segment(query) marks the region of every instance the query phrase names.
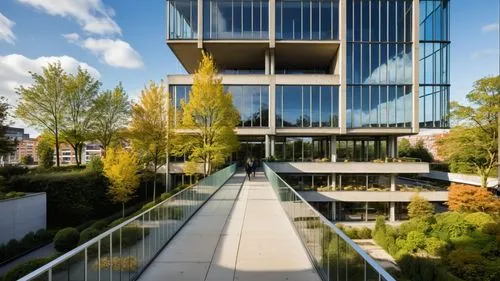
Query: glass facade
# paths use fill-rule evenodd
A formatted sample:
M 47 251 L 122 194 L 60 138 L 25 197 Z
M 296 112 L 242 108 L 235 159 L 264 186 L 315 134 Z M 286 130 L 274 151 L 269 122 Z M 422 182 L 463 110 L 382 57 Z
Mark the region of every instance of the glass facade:
M 330 155 L 330 137 L 275 137 L 275 158 L 279 160 L 297 162 L 329 161 Z
M 240 113 L 240 120 L 239 127 L 269 127 L 269 86 L 253 85 L 225 85 L 224 90 L 232 94 L 233 98 L 233 103 Z M 172 85 L 168 88 L 172 97 L 172 102 L 174 113 L 174 126 L 176 126 L 181 118 L 180 113 L 181 103 L 182 101 L 187 102 L 189 99 L 189 93 L 191 89 L 191 85 Z
M 338 127 L 339 101 L 339 86 L 282 86 L 276 85 L 276 128 L 287 127 Z
M 276 0 L 276 40 L 338 40 L 339 28 L 339 4 L 338 0 Z
M 198 20 L 197 7 L 197 0 L 167 0 L 168 4 L 169 22 L 168 39 L 174 40 L 179 39 L 196 39 L 197 37 Z
M 337 161 L 339 162 L 344 161 L 367 162 L 379 159 L 385 159 L 387 156 L 387 137 L 370 137 L 372 138 L 354 139 L 338 139 L 336 144 L 337 152 Z
M 411 127 L 413 98 L 412 87 L 412 27 L 412 0 L 348 0 L 347 5 L 347 61 L 346 124 L 348 128 L 373 127 Z
M 205 0 L 203 9 L 204 33 L 203 35 L 204 39 L 268 39 L 269 35 L 269 0 Z
M 449 0 L 420 0 L 420 52 L 419 56 L 420 64 L 419 82 L 420 80 L 419 95 L 419 114 L 420 126 L 424 128 L 430 128 L 449 127 L 449 119 L 448 121 L 450 88 L 449 81 L 449 60 L 450 52 L 449 47 L 450 43 L 449 38 Z
M 240 113 L 240 120 L 239 127 L 269 127 L 269 86 L 264 86 L 254 85 L 250 86 L 246 85 L 245 86 L 239 85 L 224 85 L 225 91 L 233 94 L 233 103 Z

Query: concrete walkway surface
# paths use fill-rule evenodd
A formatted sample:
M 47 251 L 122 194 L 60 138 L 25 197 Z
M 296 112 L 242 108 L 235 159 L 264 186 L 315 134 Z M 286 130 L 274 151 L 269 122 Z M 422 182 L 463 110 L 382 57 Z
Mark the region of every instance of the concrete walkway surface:
M 263 172 L 259 172 L 248 181 L 243 173 L 237 173 L 202 207 L 163 250 L 141 276 L 138 280 L 197 281 L 234 281 L 274 280 L 321 281 L 291 223 L 288 219 Z

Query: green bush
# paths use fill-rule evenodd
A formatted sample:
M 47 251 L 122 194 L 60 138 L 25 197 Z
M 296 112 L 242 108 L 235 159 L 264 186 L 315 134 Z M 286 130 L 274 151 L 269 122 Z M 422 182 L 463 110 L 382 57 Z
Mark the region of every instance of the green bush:
M 164 192 L 166 193 L 162 193 L 160 197 L 162 201 L 167 199 L 172 196 L 172 194 L 168 192 Z
M 425 218 L 433 215 L 435 211 L 433 206 L 429 201 L 422 197 L 417 194 L 412 197 L 410 202 L 408 206 L 408 215 L 410 219 L 419 218 Z
M 34 259 L 23 263 L 18 264 L 13 267 L 8 271 L 4 277 L 3 281 L 15 281 L 31 272 L 48 263 L 58 257 L 57 256 L 57 255 L 47 257 Z
M 90 159 L 90 160 L 86 165 L 86 170 L 90 173 L 98 175 L 102 174 L 104 165 L 100 157 L 96 156 L 92 156 Z
M 92 224 L 90 228 L 92 228 L 98 230 L 102 230 L 106 228 L 109 223 L 110 222 L 106 219 L 101 219 Z
M 489 275 L 488 277 L 485 265 L 487 261 L 479 252 L 460 249 L 458 249 L 448 254 L 448 259 L 449 267 L 455 275 L 468 281 L 485 281 L 490 280 Z
M 435 237 L 431 237 L 426 239 L 425 244 L 425 251 L 431 255 L 436 256 L 440 256 L 445 250 L 447 246 L 447 242 L 446 242 Z
M 32 232 L 27 234 L 19 241 L 14 239 L 10 240 L 7 244 L 0 244 L 0 263 L 1 263 L 16 257 L 29 251 L 35 249 L 51 242 L 53 235 L 52 233 L 43 229 L 41 229 L 34 233 Z
M 404 255 L 397 260 L 398 266 L 400 267 L 401 271 L 409 280 L 414 281 L 464 281 L 448 273 L 443 267 L 443 266 L 430 259 L 422 257 L 417 257 L 410 255 Z
M 358 235 L 359 239 L 371 239 L 372 237 L 372 230 L 367 227 L 363 227 L 363 228 L 358 229 Z
M 8 180 L 12 177 L 18 175 L 22 175 L 28 173 L 28 171 L 29 171 L 27 167 L 17 166 L 3 166 L 5 167 L 0 167 L 0 176 L 1 176 L 6 179 L 4 180 Z
M 399 230 L 400 235 L 405 237 L 412 231 L 418 231 L 422 232 L 426 234 L 431 232 L 432 230 L 432 225 L 436 223 L 436 220 L 432 217 L 426 217 L 422 218 L 412 219 L 400 225 Z
M 183 219 L 184 213 L 184 209 L 181 207 L 175 206 L 173 207 L 168 207 L 167 210 L 167 215 L 169 219 L 178 220 L 179 220 Z
M 424 249 L 426 241 L 426 235 L 421 232 L 416 231 L 412 231 L 407 235 L 406 239 L 402 238 L 398 238 L 396 241 L 397 246 L 402 250 L 407 253 L 411 253 L 415 252 L 420 249 Z
M 489 214 L 481 212 L 477 212 L 475 213 L 471 213 L 464 216 L 465 221 L 466 221 L 479 228 L 483 227 L 485 224 L 494 223 L 495 223 L 495 220 Z
M 475 227 L 470 223 L 465 220 L 461 214 L 453 212 L 449 212 L 436 215 L 436 224 L 433 225 L 432 235 L 441 239 L 442 240 L 447 240 L 451 238 L 456 238 L 470 234 L 474 231 Z
M 490 235 L 500 235 L 500 223 L 488 223 L 484 225 L 483 225 L 482 229 L 481 229 L 483 233 Z
M 62 230 L 58 231 L 54 238 L 54 248 L 59 252 L 63 253 L 68 251 L 76 247 L 77 246 L 80 239 L 80 235 L 78 231 L 74 228 L 68 227 L 69 228 L 60 229 Z
M 99 230 L 92 228 L 86 228 L 88 229 L 84 229 L 80 234 L 79 244 L 82 244 L 86 242 L 99 235 L 100 234 Z

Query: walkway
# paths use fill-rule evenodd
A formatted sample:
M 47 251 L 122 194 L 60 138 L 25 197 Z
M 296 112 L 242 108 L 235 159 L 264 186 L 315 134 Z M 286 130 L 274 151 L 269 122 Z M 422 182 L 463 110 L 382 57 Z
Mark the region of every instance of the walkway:
M 305 250 L 263 173 L 259 172 L 251 181 L 245 180 L 243 173 L 236 173 L 199 211 L 183 228 L 151 264 L 141 276 L 139 280 L 206 281 L 301 280 L 321 281 L 309 259 Z

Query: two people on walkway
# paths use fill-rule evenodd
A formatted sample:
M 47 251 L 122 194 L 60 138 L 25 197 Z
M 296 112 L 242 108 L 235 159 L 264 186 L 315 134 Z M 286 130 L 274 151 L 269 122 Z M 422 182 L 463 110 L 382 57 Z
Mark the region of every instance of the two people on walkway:
M 255 174 L 257 166 L 257 162 L 253 157 L 252 159 L 248 158 L 245 164 L 245 170 L 249 181 L 251 180 L 250 178 L 253 172 L 253 177 L 255 177 Z

